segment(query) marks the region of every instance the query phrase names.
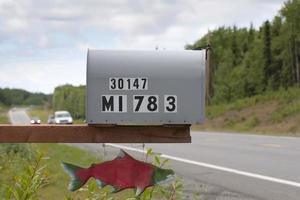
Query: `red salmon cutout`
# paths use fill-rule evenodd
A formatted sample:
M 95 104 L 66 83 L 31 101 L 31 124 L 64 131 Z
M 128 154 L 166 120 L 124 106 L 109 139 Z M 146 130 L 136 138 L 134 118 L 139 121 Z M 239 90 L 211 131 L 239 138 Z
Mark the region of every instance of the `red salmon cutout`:
M 138 196 L 148 187 L 152 186 L 168 181 L 174 177 L 174 171 L 170 169 L 163 169 L 155 166 L 151 164 L 136 160 L 124 151 L 121 149 L 119 155 L 113 160 L 97 164 L 93 164 L 88 168 L 83 168 L 67 163 L 61 163 L 66 172 L 70 175 L 71 179 L 69 186 L 69 190 L 74 191 L 82 187 L 91 177 L 95 178 L 99 186 L 103 187 L 110 184 L 113 188 L 113 192 L 118 192 L 124 189 L 130 188 L 134 188 L 136 196 Z

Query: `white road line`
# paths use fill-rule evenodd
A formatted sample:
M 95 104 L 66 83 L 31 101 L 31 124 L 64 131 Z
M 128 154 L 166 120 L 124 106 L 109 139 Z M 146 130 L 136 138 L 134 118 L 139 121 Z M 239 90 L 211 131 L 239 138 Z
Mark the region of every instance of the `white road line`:
M 196 161 L 181 158 L 164 154 L 161 154 L 161 157 L 181 162 L 195 165 L 199 166 L 218 170 L 236 174 L 259 179 L 273 182 L 283 184 L 300 188 L 300 183 L 292 181 L 277 178 L 249 172 L 242 171 L 230 168 L 215 165 Z M 112 144 L 110 143 L 106 143 L 107 146 L 109 146 L 126 150 L 133 151 L 141 153 L 146 153 L 146 150 L 137 149 L 135 148 L 122 145 Z

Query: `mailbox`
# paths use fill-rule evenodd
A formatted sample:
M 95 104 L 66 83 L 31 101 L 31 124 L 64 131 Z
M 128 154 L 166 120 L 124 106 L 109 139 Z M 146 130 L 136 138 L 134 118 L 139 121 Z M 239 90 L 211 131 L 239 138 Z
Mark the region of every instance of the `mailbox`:
M 125 51 L 89 50 L 87 57 L 87 104 L 86 115 L 88 124 L 106 124 L 129 125 L 152 125 L 175 124 L 197 124 L 203 122 L 204 118 L 205 94 L 205 50 L 197 51 Z

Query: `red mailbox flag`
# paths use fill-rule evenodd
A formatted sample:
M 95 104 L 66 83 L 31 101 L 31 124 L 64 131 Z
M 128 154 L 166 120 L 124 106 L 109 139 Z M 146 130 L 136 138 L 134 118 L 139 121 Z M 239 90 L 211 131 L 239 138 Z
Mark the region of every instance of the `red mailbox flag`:
M 122 150 L 121 149 L 119 155 L 115 159 L 111 161 L 107 161 L 99 164 L 93 164 L 88 168 L 83 168 L 67 163 L 61 163 L 66 171 L 71 177 L 71 181 L 69 185 L 69 190 L 74 191 L 78 189 L 84 185 L 88 180 L 91 177 L 95 178 L 98 184 L 102 187 L 110 185 L 114 188 L 112 192 L 118 192 L 124 189 L 130 188 L 134 188 L 136 191 L 136 196 L 139 196 L 147 187 L 155 185 L 172 179 L 174 174 L 173 170 L 169 169 L 163 169 L 155 166 L 151 164 L 139 161 L 135 159 Z

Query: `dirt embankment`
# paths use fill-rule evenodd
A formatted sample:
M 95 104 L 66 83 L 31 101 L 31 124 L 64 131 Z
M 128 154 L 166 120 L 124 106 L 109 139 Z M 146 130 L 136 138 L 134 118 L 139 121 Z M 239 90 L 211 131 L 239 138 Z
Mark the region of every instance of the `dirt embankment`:
M 215 106 L 207 106 L 206 119 L 204 125 L 193 126 L 193 130 L 211 130 L 237 132 L 247 132 L 263 134 L 279 135 L 300 136 L 300 95 L 289 96 L 289 92 L 274 93 L 258 97 L 254 97 L 244 100 L 227 104 Z

